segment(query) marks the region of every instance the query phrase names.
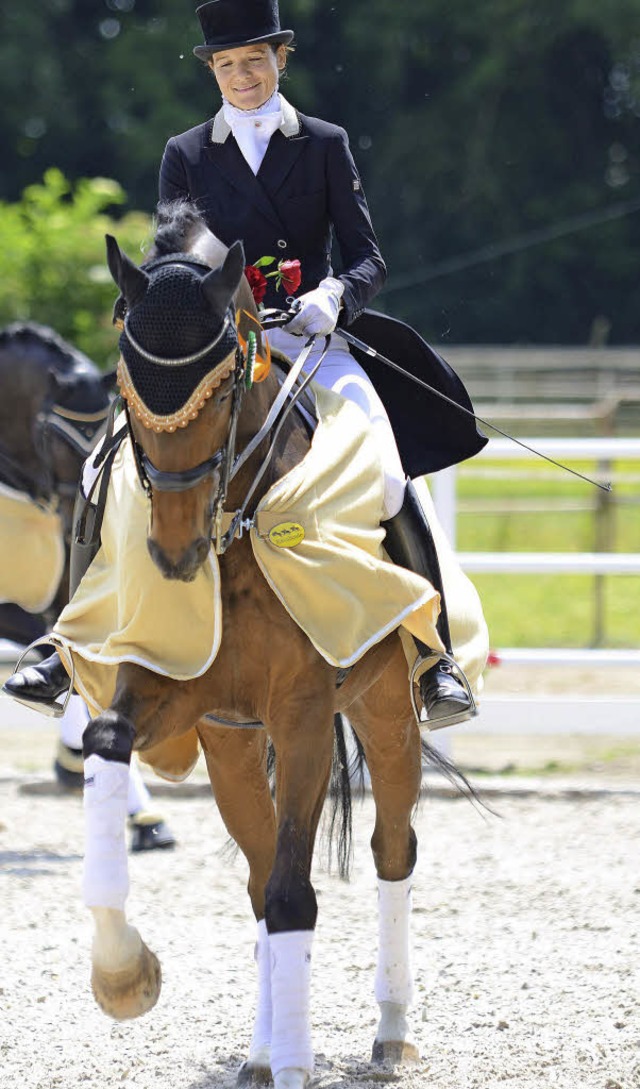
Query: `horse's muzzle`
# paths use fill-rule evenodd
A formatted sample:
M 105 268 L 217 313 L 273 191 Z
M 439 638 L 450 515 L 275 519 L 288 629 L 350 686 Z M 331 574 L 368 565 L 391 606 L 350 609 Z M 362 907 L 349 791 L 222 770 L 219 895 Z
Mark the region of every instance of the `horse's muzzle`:
M 192 582 L 207 558 L 211 545 L 210 539 L 201 536 L 189 546 L 178 560 L 173 560 L 169 558 L 159 544 L 150 537 L 147 541 L 147 548 L 154 563 L 160 571 L 164 578 L 186 582 Z

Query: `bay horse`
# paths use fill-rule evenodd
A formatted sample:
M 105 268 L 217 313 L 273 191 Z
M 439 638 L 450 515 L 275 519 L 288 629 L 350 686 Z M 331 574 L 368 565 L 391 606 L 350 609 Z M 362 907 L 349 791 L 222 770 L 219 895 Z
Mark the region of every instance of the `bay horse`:
M 65 553 L 65 560 L 62 576 L 50 603 L 42 613 L 27 612 L 11 594 L 18 591 L 10 571 L 6 571 L 6 585 L 0 586 L 0 637 L 25 645 L 44 635 L 69 599 L 69 557 L 74 501 L 83 463 L 104 430 L 115 383 L 115 372 L 102 374 L 94 362 L 48 327 L 32 322 L 16 322 L 0 330 L 0 483 L 26 497 L 34 504 L 58 511 Z
M 154 246 L 140 268 L 121 251 L 115 239 L 107 238 L 109 268 L 122 294 L 115 308 L 122 320 L 120 385 L 126 401 L 129 435 L 149 507 L 147 547 L 163 578 L 189 581 L 207 560 L 213 537 L 220 564 L 223 629 L 218 655 L 203 675 L 181 682 L 129 661 L 120 661 L 112 704 L 90 722 L 84 734 L 86 840 L 84 899 L 93 914 L 92 989 L 100 1008 L 118 1020 L 138 1016 L 153 1007 L 162 987 L 159 962 L 124 915 L 129 878 L 123 837 L 125 776 L 132 749 L 141 753 L 196 728 L 204 754 L 213 793 L 226 828 L 249 864 L 248 893 L 257 924 L 258 1001 L 251 1046 L 238 1076 L 238 1085 L 274 1083 L 277 1089 L 304 1089 L 313 1069 L 309 1011 L 310 959 L 318 906 L 310 875 L 317 828 L 331 775 L 336 713 L 345 711 L 367 761 L 376 813 L 371 845 L 378 881 L 380 938 L 375 986 L 380 1013 L 372 1054 L 373 1061 L 410 1062 L 419 1058 L 406 1017 L 412 990 L 409 950 L 410 889 L 417 842 L 411 821 L 421 786 L 421 737 L 409 696 L 407 663 L 397 631 L 370 648 L 344 678 L 321 656 L 272 591 L 255 561 L 248 533 L 223 532 L 217 514 L 242 510 L 252 488 L 249 517 L 260 497 L 307 454 L 311 442 L 306 425 L 291 412 L 278 428 L 262 431 L 281 386 L 274 370 L 247 391 L 246 360 L 236 346 L 235 315 L 244 309 L 256 313 L 245 277 L 242 246 L 222 247 L 187 201 L 159 206 Z M 201 367 L 184 397 L 198 380 L 197 400 L 169 403 L 188 366 Z M 144 382 L 160 400 L 167 393 L 167 407 L 155 416 L 144 409 Z M 275 752 L 275 800 L 271 792 L 266 759 L 269 738 Z

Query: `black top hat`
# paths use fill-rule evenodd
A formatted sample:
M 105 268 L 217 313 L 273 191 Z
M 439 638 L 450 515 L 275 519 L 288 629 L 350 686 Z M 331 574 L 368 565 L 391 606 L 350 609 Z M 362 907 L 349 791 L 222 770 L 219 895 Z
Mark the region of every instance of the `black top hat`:
M 293 39 L 293 30 L 281 30 L 277 0 L 211 0 L 195 9 L 201 24 L 205 39 L 204 45 L 194 47 L 193 53 L 202 60 L 208 60 L 214 53 L 241 46 L 259 43 L 280 43 L 287 44 Z

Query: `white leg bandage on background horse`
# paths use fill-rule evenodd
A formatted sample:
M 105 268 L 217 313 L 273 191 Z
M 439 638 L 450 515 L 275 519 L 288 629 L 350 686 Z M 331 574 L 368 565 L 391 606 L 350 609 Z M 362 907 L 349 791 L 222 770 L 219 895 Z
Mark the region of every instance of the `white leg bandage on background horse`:
M 271 966 L 270 941 L 265 921 L 261 920 L 257 925 L 257 940 L 255 945 L 254 956 L 257 968 L 258 986 L 257 1005 L 252 1039 L 249 1050 L 249 1062 L 268 1062 L 268 1056 L 271 1043 L 272 1027 Z
M 271 934 L 269 938 L 271 961 L 271 991 L 273 1007 L 273 1016 L 271 1046 L 271 1067 L 274 1079 L 279 1072 L 289 1068 L 299 1069 L 309 1073 L 313 1071 L 314 1060 L 310 1028 L 310 994 L 311 952 L 314 932 L 310 930 Z
M 89 907 L 105 907 L 123 910 L 129 889 L 125 828 L 129 785 L 129 765 L 92 754 L 84 761 L 85 775 L 84 798 L 85 824 L 85 856 L 83 890 L 85 904 Z
M 66 711 L 59 720 L 60 739 L 63 744 L 72 749 L 82 749 L 82 740 L 84 731 L 90 719 L 88 710 L 82 698 L 75 693 L 70 696 Z
M 375 981 L 375 996 L 378 1003 L 387 1002 L 407 1006 L 411 1003 L 413 992 L 413 982 L 411 966 L 410 933 L 411 896 L 412 877 L 393 882 L 378 879 L 379 942 L 377 967 Z

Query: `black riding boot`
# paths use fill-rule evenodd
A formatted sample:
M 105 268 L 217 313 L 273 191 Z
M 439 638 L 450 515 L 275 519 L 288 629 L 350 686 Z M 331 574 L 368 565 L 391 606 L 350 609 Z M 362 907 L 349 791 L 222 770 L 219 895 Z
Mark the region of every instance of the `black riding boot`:
M 451 639 L 443 584 L 439 562 L 432 534 L 412 481 L 408 479 L 402 509 L 391 519 L 382 523 L 387 533 L 383 545 L 392 561 L 426 578 L 440 594 L 441 606 L 437 630 L 448 654 L 453 657 Z M 429 720 L 434 726 L 451 724 L 468 720 L 475 712 L 469 693 L 457 676 L 449 662 L 442 659 L 420 676 L 420 695 Z M 424 658 L 433 657 L 433 652 L 418 639 L 414 639 L 419 653 Z
M 51 713 L 53 709 L 61 706 L 55 702 L 69 689 L 70 680 L 57 652 L 53 653 L 39 664 L 27 666 L 20 671 L 13 674 L 2 687 L 2 691 L 21 703 L 38 710 Z M 85 534 L 78 542 L 77 537 L 77 527 L 79 518 L 85 507 L 85 501 L 79 492 L 76 501 L 73 520 L 74 532 L 71 546 L 70 569 L 70 598 L 72 597 L 100 546 L 99 538 L 95 541 Z

